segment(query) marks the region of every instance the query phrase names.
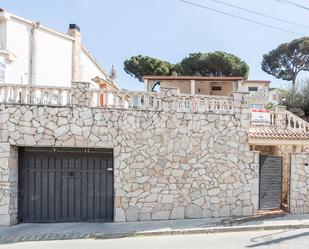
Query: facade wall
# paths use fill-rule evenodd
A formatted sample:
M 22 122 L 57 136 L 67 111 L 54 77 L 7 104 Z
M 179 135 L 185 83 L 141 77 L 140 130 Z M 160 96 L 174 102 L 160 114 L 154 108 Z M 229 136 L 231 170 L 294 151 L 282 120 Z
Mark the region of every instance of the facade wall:
M 7 63 L 6 70 L 6 76 L 5 81 L 6 83 L 21 84 L 28 84 L 29 64 L 30 57 L 29 48 L 30 44 L 29 27 L 22 22 L 12 19 L 11 19 L 6 22 L 7 26 L 7 38 L 6 36 L 7 44 L 6 49 L 8 50 L 16 56 L 16 58 L 12 63 Z
M 6 22 L 0 19 L 0 49 L 5 49 L 6 47 L 6 29 L 7 31 L 6 26 Z
M 87 91 L 89 84 L 74 84 L 72 103 L 73 107 L 57 107 L 18 105 L 6 105 L 0 110 L 1 136 L 1 142 L 8 146 L 28 146 L 79 147 L 89 147 L 114 148 L 114 159 L 115 221 L 155 220 L 212 217 L 247 216 L 256 214 L 258 206 L 258 180 L 259 156 L 257 152 L 250 151 L 248 140 L 249 113 L 242 105 L 242 94 L 235 97 L 233 114 L 198 113 L 182 113 L 172 108 L 178 97 L 170 94 L 162 95 L 162 111 L 135 110 L 123 109 L 88 108 L 91 94 Z M 15 205 L 11 204 L 17 202 L 17 195 L 9 199 L 9 206 L 4 206 L 4 212 L 16 212 Z M 10 189 L 14 194 L 17 190 L 16 179 L 5 179 Z M 2 221 L 10 224 L 17 220 L 8 215 Z M 6 185 L 2 185 L 0 193 L 5 193 Z M 15 157 L 10 156 L 9 160 Z
M 195 94 L 208 95 L 231 96 L 232 96 L 233 92 L 233 83 L 231 82 L 218 82 L 200 81 L 196 81 L 195 84 Z M 164 88 L 179 88 L 179 92 L 182 94 L 191 94 L 191 81 L 189 80 L 172 81 L 164 80 L 165 81 L 160 81 L 160 86 Z M 212 91 L 212 86 L 221 86 L 222 90 L 220 91 Z
M 290 212 L 296 214 L 300 214 L 309 213 L 309 153 L 292 153 L 291 158 L 291 167 L 290 200 Z
M 5 226 L 14 224 L 17 222 L 18 194 L 18 186 L 17 188 L 18 180 L 18 156 L 17 147 L 12 146 L 8 143 L 0 143 L 0 190 L 1 188 L 0 195 L 0 226 Z
M 106 79 L 107 75 L 102 72 L 102 71 L 88 55 L 82 48 L 81 55 L 81 63 L 83 67 L 83 73 L 82 80 L 85 81 L 89 81 L 93 79 L 93 78 L 97 76 L 103 79 Z
M 55 35 L 43 30 L 37 30 L 36 35 L 36 63 L 35 61 L 36 73 L 35 77 L 37 83 L 44 85 L 53 86 L 57 86 L 70 87 L 72 79 L 72 40 L 64 38 L 60 36 Z
M 72 75 L 72 40 L 65 38 L 39 28 L 34 31 L 35 48 L 34 63 L 34 83 L 38 82 L 42 85 L 57 86 L 64 86 L 68 87 L 71 85 Z M 7 63 L 5 83 L 24 84 L 28 84 L 30 69 L 30 51 L 31 47 L 30 34 L 32 25 L 18 20 L 13 17 L 5 22 L 7 31 L 6 36 L 6 49 L 8 50 L 16 56 L 15 60 Z
M 80 32 L 76 30 L 79 34 L 73 37 L 69 35 L 62 34 L 44 27 L 40 25 L 36 26 L 35 22 L 23 19 L 5 12 L 1 11 L 3 18 L 0 17 L 0 48 L 9 51 L 13 56 L 15 60 L 4 60 L 4 56 L 0 54 L 0 62 L 4 61 L 6 65 L 5 83 L 18 84 L 25 84 L 70 87 L 72 80 L 89 81 L 98 76 L 104 79 L 110 76 L 100 67 L 96 64 L 93 58 L 85 53 L 81 41 Z M 31 31 L 34 27 L 34 39 Z M 76 57 L 76 53 L 82 54 Z M 33 56 L 33 64 L 30 63 Z
M 179 88 L 180 95 L 181 94 L 191 94 L 191 83 L 188 79 L 188 81 L 171 81 L 165 80 L 167 81 L 160 81 L 160 87 L 163 88 Z M 202 92 L 201 94 L 203 94 Z
M 277 149 L 276 154 L 282 156 L 283 160 L 282 177 L 282 192 L 283 202 L 287 204 L 288 204 L 289 197 L 290 173 L 290 160 L 291 154 L 293 151 L 293 146 L 291 145 L 279 145 L 281 146 L 277 146 Z
M 242 82 L 242 90 L 245 91 L 249 91 L 249 87 L 257 87 L 259 92 L 260 89 L 261 90 L 268 89 L 269 85 L 269 83 L 263 83 L 247 82 Z

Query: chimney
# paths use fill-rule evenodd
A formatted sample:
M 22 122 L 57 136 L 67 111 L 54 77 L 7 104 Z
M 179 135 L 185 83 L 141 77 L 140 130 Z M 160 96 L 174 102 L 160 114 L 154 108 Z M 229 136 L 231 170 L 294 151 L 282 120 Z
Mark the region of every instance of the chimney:
M 74 38 L 72 52 L 72 81 L 83 81 L 83 67 L 81 59 L 82 45 L 81 37 L 80 28 L 78 25 L 74 24 L 69 24 L 68 35 Z

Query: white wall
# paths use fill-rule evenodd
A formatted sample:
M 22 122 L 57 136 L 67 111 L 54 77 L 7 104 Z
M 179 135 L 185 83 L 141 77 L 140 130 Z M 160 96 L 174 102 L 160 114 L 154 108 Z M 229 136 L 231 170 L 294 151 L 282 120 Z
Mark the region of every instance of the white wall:
M 72 76 L 72 61 L 73 39 L 50 31 L 40 26 L 35 30 L 35 38 L 36 50 L 35 54 L 34 81 L 36 85 L 43 85 L 69 87 L 71 86 Z M 16 17 L 11 16 L 11 19 L 0 21 L 0 44 L 7 44 L 6 49 L 16 56 L 15 60 L 11 62 L 6 60 L 6 83 L 21 84 L 29 84 L 28 80 L 30 71 L 30 36 L 32 25 L 29 21 L 20 19 Z M 81 50 L 81 62 L 83 66 L 83 81 L 90 81 L 97 76 L 105 79 L 108 77 L 94 61 L 92 57 L 87 54 L 82 48 Z
M 72 41 L 63 37 L 59 36 L 43 30 L 37 30 L 36 35 L 36 44 L 37 49 L 36 56 L 36 85 L 43 85 L 71 87 L 72 71 Z
M 6 64 L 6 77 L 5 81 L 8 83 L 20 84 L 22 83 L 27 84 L 28 78 L 28 74 L 29 66 L 28 68 L 29 56 L 29 31 L 27 26 L 23 23 L 13 19 L 7 20 L 7 49 L 15 55 L 16 59 L 12 62 Z
M 4 21 L 0 21 L 0 49 L 5 49 L 6 47 L 6 22 Z
M 268 83 L 252 82 L 247 82 L 249 83 L 244 82 L 242 83 L 243 89 L 244 91 L 248 91 L 248 88 L 251 87 L 258 87 L 258 91 L 260 90 L 267 89 L 269 85 Z
M 100 78 L 106 79 L 106 75 L 102 72 L 92 59 L 90 58 L 86 52 L 82 50 L 81 55 L 81 59 L 83 67 L 83 81 L 89 81 L 97 76 L 102 77 Z

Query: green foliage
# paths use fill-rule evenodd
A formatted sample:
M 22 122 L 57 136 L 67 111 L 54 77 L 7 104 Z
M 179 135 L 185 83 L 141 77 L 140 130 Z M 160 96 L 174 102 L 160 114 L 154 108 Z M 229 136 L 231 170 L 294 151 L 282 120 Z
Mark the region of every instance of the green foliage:
M 249 68 L 247 64 L 238 57 L 232 54 L 220 51 L 218 51 L 211 53 L 194 53 L 183 59 L 180 64 L 182 68 L 181 74 L 186 75 L 190 75 L 211 76 L 215 77 L 226 76 L 237 76 L 242 77 L 246 79 L 248 76 Z
M 309 71 L 309 37 L 304 37 L 302 38 L 293 40 L 289 43 L 285 43 L 280 45 L 275 49 L 271 50 L 269 53 L 264 55 L 261 66 L 263 71 L 274 76 L 275 78 L 291 81 L 294 87 L 296 83 L 296 78 L 299 72 L 304 71 Z
M 309 114 L 309 80 L 307 80 L 302 82 L 294 87 L 295 91 L 292 91 L 292 88 L 288 88 L 290 89 L 284 91 L 282 100 L 280 104 L 283 105 L 287 106 L 288 111 L 289 110 L 295 108 L 297 108 L 302 109 L 305 113 Z
M 142 77 L 146 75 L 160 75 L 162 76 L 169 75 L 173 72 L 171 70 L 173 66 L 171 63 L 147 56 L 137 55 L 139 56 L 134 56 L 124 62 L 124 69 L 127 73 L 136 78 L 140 81 L 142 81 Z
M 166 61 L 142 55 L 134 56 L 124 62 L 124 71 L 141 81 L 143 76 L 148 75 L 171 75 L 175 71 L 178 75 L 195 76 L 213 76 L 217 77 L 222 76 L 238 76 L 246 79 L 248 75 L 249 69 L 248 65 L 238 57 L 232 54 L 227 53 L 225 52 L 218 51 L 211 53 L 194 53 L 183 59 L 180 63 L 172 64 Z
M 265 107 L 266 110 L 270 110 L 274 111 L 276 107 L 277 106 L 273 103 L 270 103 L 270 102 L 266 104 Z

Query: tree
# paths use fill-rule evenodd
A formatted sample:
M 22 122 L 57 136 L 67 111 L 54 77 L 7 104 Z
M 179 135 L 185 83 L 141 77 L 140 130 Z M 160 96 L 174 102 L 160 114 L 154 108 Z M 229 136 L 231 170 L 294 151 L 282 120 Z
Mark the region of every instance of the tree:
M 213 77 L 228 76 L 237 76 L 242 77 L 246 79 L 248 77 L 249 67 L 247 64 L 238 57 L 232 54 L 220 51 L 217 51 L 212 53 L 194 53 L 183 59 L 180 63 L 182 70 L 180 73 L 186 75 L 215 76 Z
M 134 56 L 124 62 L 124 68 L 125 72 L 136 78 L 140 81 L 143 81 L 142 77 L 146 75 L 160 75 L 164 76 L 167 75 L 171 75 L 173 66 L 171 63 L 158 59 L 147 56 L 137 55 L 139 56 Z
M 283 90 L 283 92 L 280 104 L 281 105 L 287 106 L 287 110 L 299 109 L 303 110 L 305 114 L 309 114 L 309 80 L 305 80 L 295 85 L 294 88 L 292 85 L 293 90 L 290 88 L 286 89 L 288 90 Z
M 211 53 L 193 53 L 178 63 L 174 64 L 158 59 L 147 56 L 137 55 L 139 56 L 134 56 L 124 62 L 124 71 L 141 81 L 143 76 L 148 75 L 172 75 L 175 71 L 178 75 L 193 76 L 199 75 L 202 76 L 237 76 L 247 78 L 249 70 L 248 65 L 238 57 L 232 54 L 227 53 L 225 52 L 218 51 Z
M 302 71 L 309 71 L 309 37 L 305 37 L 293 40 L 289 43 L 285 43 L 280 45 L 275 49 L 271 50 L 268 54 L 263 55 L 262 66 L 262 70 L 269 74 L 270 74 L 279 79 L 287 80 L 292 82 L 292 87 L 295 88 L 297 75 Z

